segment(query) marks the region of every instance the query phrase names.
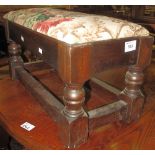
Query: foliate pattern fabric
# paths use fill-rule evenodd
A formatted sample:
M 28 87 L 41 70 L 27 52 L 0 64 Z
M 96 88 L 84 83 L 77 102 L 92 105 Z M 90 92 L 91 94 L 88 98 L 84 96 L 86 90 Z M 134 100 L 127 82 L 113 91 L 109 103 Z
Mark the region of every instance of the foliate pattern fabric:
M 49 8 L 33 8 L 29 9 L 25 9 L 14 11 L 8 13 L 3 17 L 13 22 L 24 26 L 38 32 L 65 42 L 69 44 L 82 43 L 92 42 L 102 40 L 104 40 L 122 38 L 138 36 L 148 36 L 149 32 L 143 27 L 137 24 L 123 20 L 105 16 L 95 15 L 76 12 L 66 11 L 57 9 Z

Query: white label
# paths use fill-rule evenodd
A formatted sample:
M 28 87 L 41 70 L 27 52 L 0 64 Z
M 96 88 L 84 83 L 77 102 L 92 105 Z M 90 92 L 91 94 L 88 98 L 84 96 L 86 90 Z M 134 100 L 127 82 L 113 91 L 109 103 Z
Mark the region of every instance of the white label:
M 35 129 L 35 126 L 27 122 L 26 122 L 21 125 L 19 126 L 21 127 L 28 131 L 31 131 L 34 127 Z
M 24 38 L 21 34 L 21 41 L 24 42 Z
M 40 47 L 38 51 L 41 55 L 43 52 L 41 48 Z
M 125 42 L 125 52 L 128 52 L 136 50 L 136 40 L 131 41 Z

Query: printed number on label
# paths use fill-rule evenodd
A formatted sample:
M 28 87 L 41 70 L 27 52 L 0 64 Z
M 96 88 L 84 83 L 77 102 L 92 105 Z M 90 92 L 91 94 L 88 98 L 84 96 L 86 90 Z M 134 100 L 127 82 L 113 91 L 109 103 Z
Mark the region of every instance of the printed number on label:
M 21 127 L 28 131 L 30 131 L 35 128 L 35 126 L 27 122 L 26 122 L 21 125 L 19 126 Z
M 136 40 L 131 41 L 125 42 L 125 52 L 128 52 L 136 50 Z

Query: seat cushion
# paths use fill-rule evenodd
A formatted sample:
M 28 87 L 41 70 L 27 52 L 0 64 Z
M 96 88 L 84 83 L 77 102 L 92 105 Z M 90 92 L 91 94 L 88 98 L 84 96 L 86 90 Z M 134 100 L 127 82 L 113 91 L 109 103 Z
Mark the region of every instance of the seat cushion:
M 112 39 L 131 37 L 140 36 L 148 36 L 150 32 L 140 25 L 130 22 L 127 21 L 105 16 L 88 14 L 77 12 L 66 11 L 57 9 L 54 9 L 49 7 L 47 8 L 37 8 L 25 9 L 14 11 L 8 13 L 3 17 L 13 22 L 24 26 L 33 30 L 54 38 L 65 42 L 69 44 L 83 43 Z

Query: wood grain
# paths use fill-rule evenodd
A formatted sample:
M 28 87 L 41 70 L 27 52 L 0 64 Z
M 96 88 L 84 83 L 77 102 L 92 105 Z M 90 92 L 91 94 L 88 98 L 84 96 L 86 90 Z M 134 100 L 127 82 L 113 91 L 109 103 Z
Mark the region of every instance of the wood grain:
M 21 83 L 17 81 L 11 81 L 9 77 L 5 77 L 0 82 L 0 121 L 4 128 L 18 141 L 25 146 L 26 149 L 65 149 L 58 135 L 58 128 L 56 124 L 47 114 L 42 108 L 36 100 L 29 94 Z M 99 128 L 91 132 L 90 136 L 87 143 L 82 145 L 78 149 L 130 149 L 155 149 L 154 136 L 155 138 L 155 124 L 154 122 L 155 118 L 154 114 L 155 110 L 155 94 L 152 90 L 150 86 L 151 82 L 153 82 L 153 76 L 150 82 L 148 78 L 144 90 L 147 90 L 147 101 L 145 105 L 145 110 L 140 121 L 136 122 L 129 125 L 111 124 Z M 47 85 L 49 85 L 49 89 L 54 90 L 61 99 L 62 93 L 62 84 L 60 87 L 59 79 L 54 78 L 55 74 L 51 75 L 52 74 L 50 70 L 35 72 L 34 73 L 35 76 Z M 92 91 L 94 95 L 91 99 L 87 101 L 87 105 L 89 104 L 91 110 L 95 106 L 94 103 L 95 101 L 99 107 L 101 103 L 111 102 L 110 101 L 115 101 L 115 97 L 107 93 L 103 94 L 108 97 L 102 100 L 102 93 L 98 93 L 98 96 L 95 96 L 97 90 L 94 86 L 93 91 Z M 27 121 L 36 126 L 33 130 L 29 132 L 21 128 L 20 125 Z M 152 64 L 146 73 L 154 75 L 153 69 L 155 66 L 155 64 Z M 118 71 L 116 68 L 117 75 L 122 76 L 125 74 L 124 69 Z M 100 80 L 104 77 L 110 77 L 110 72 L 100 75 Z M 120 86 L 123 85 L 121 79 L 118 79 L 116 85 Z M 106 78 L 115 84 L 115 79 L 111 78 Z M 51 78 L 56 80 L 51 81 L 50 77 Z

